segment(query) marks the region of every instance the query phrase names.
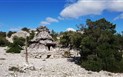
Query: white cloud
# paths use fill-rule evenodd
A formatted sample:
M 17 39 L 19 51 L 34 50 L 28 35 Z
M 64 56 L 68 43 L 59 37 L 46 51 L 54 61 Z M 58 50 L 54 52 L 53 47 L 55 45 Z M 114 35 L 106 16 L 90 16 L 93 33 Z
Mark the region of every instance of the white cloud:
M 50 25 L 50 23 L 46 21 L 41 21 L 40 24 L 43 25 Z
M 67 17 L 70 18 L 68 17 L 73 18 L 77 18 L 81 16 L 92 14 L 96 14 L 96 15 L 101 13 L 103 11 L 104 7 L 103 6 L 103 2 L 99 1 L 95 1 L 95 2 L 91 0 L 89 1 L 79 0 L 79 1 L 69 6 L 62 10 L 63 11 L 59 14 L 63 17 Z
M 107 6 L 109 7 L 107 9 L 111 11 L 122 12 L 123 12 L 123 0 L 111 0 L 111 2 L 108 2 Z
M 59 20 L 64 20 L 64 18 L 59 16 L 58 17 Z
M 23 28 L 18 27 L 16 28 L 11 28 L 8 30 L 13 31 L 19 31 Z
M 50 24 L 55 22 L 59 22 L 57 19 L 49 17 L 48 17 L 44 20 L 46 21 L 42 21 L 41 20 L 40 25 L 50 25 Z
M 58 20 L 54 18 L 48 17 L 47 16 L 46 21 L 50 23 L 54 22 L 58 22 Z
M 66 3 L 64 7 L 67 7 L 72 4 L 78 1 L 79 0 L 66 0 Z
M 66 31 L 77 31 L 75 29 L 71 28 L 67 28 Z
M 118 12 L 123 12 L 123 0 L 109 0 L 111 1 L 105 0 L 79 0 L 75 3 L 70 5 L 62 10 L 60 14 L 62 17 L 69 18 L 77 18 L 81 16 L 90 15 L 99 15 L 100 14 L 105 10 L 113 11 Z
M 123 19 L 123 13 L 118 16 L 114 18 L 114 20 Z

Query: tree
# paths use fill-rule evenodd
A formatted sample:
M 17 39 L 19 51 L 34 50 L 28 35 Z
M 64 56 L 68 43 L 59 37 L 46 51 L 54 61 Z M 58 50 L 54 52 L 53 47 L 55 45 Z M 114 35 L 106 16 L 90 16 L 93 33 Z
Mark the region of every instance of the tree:
M 35 32 L 33 31 L 30 32 L 29 41 L 33 39 L 35 35 Z
M 8 40 L 7 41 L 5 37 L 0 37 L 0 46 L 3 47 L 8 46 L 10 44 Z
M 61 43 L 63 47 L 69 47 L 71 49 L 79 49 L 80 44 L 81 42 L 82 34 L 77 32 L 69 31 L 67 32 L 65 32 L 61 34 L 62 37 L 60 39 L 60 43 Z
M 81 42 L 81 44 L 80 49 L 81 49 L 80 53 L 81 57 L 81 61 L 80 62 L 82 67 L 84 67 L 88 70 L 98 71 L 103 70 L 114 72 L 123 72 L 123 67 L 121 66 L 123 63 L 122 54 L 123 53 L 118 51 L 121 50 L 121 44 L 118 42 L 121 41 L 121 37 L 117 35 L 116 36 L 115 26 L 117 25 L 110 23 L 112 22 L 107 21 L 107 20 L 103 18 L 101 19 L 100 19 L 96 21 L 91 21 L 89 18 L 86 23 L 88 27 L 84 29 L 85 31 L 83 35 L 84 36 Z
M 24 31 L 29 32 L 30 29 L 29 29 L 25 27 L 20 30 Z
M 82 24 L 78 24 L 80 25 L 76 25 L 79 30 L 80 31 L 84 31 L 84 30 L 86 27 L 86 25 Z
M 4 47 L 10 44 L 9 43 L 9 42 L 6 38 L 6 32 L 0 32 L 0 46 Z
M 12 34 L 17 33 L 15 32 L 9 31 L 7 34 L 8 37 L 10 38 Z
M 57 33 L 53 30 L 52 29 L 51 34 L 52 37 L 56 42 L 57 40 L 58 33 Z
M 0 31 L 0 37 L 6 37 L 6 32 L 4 32 Z

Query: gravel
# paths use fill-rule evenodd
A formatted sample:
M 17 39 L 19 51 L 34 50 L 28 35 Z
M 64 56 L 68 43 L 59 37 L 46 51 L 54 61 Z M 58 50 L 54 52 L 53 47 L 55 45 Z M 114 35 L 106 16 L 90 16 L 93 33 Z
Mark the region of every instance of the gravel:
M 0 47 L 0 77 L 123 77 L 123 73 L 112 73 L 104 71 L 96 72 L 88 71 L 83 68 L 82 68 L 78 65 L 73 62 L 68 61 L 68 58 L 49 59 L 41 59 L 29 58 L 29 64 L 26 64 L 25 61 L 25 57 L 23 57 L 19 54 L 17 54 L 5 53 L 5 51 L 6 47 Z M 23 71 L 24 72 L 15 71 L 11 71 L 8 69 L 12 67 L 17 67 L 18 69 Z

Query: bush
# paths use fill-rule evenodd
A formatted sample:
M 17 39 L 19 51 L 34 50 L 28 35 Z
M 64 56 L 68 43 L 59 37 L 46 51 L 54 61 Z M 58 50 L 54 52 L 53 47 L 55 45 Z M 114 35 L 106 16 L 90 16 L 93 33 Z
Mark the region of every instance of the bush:
M 69 47 L 71 49 L 78 49 L 80 45 L 82 37 L 82 34 L 77 32 L 69 31 L 70 32 L 65 32 L 61 34 L 63 36 L 61 37 L 60 38 L 60 45 L 61 43 L 63 47 Z
M 0 46 L 3 47 L 8 46 L 10 44 L 8 40 L 7 41 L 5 37 L 0 37 Z
M 85 68 L 86 70 L 97 71 L 98 71 L 102 70 L 103 66 L 102 68 L 102 61 L 99 59 L 95 60 L 89 60 L 81 62 L 81 66 Z
M 71 55 L 70 51 L 65 51 L 63 55 L 65 58 L 70 58 L 71 56 Z
M 8 37 L 10 38 L 12 34 L 17 33 L 15 32 L 9 31 L 7 34 Z
M 9 43 L 7 39 L 6 38 L 6 32 L 0 32 L 0 46 L 4 47 L 5 46 L 9 45 Z
M 58 33 L 56 33 L 53 29 L 51 32 L 51 35 L 54 41 L 55 41 L 59 40 L 57 39 Z
M 22 49 L 20 46 L 14 43 L 12 43 L 9 48 L 6 52 L 9 53 L 20 53 Z
M 29 37 L 29 41 L 33 39 L 35 35 L 35 32 L 33 31 L 32 30 Z
M 24 38 L 15 36 L 13 39 L 14 43 L 22 47 L 23 46 L 25 45 L 25 39 Z
M 6 32 L 0 32 L 0 37 L 6 37 Z
M 20 30 L 24 31 L 29 32 L 30 29 L 29 29 L 25 27 Z
M 14 39 L 13 44 L 12 42 L 9 46 L 9 49 L 5 52 L 10 53 L 20 53 L 23 48 L 21 47 L 25 45 L 24 42 L 25 44 L 25 39 L 23 38 L 14 37 Z

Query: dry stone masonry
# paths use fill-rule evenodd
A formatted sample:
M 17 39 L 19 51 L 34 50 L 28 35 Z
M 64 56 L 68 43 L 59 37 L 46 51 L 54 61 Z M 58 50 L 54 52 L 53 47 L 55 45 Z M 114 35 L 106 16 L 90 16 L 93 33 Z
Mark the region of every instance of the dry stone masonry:
M 29 57 L 38 58 L 44 58 L 42 59 L 50 58 L 54 58 L 55 56 L 60 57 L 62 56 L 62 53 L 58 52 L 58 49 L 55 48 L 56 44 L 53 40 L 53 38 L 51 37 L 49 29 L 45 26 L 39 26 L 41 27 L 37 28 L 35 36 L 31 41 L 30 43 L 31 43 L 28 49 L 29 55 Z
M 54 47 L 55 47 L 56 44 L 54 43 L 52 37 L 51 38 L 49 29 L 46 28 L 46 26 L 39 26 L 41 27 L 37 28 L 37 33 L 33 39 L 31 41 L 31 46 L 30 44 L 29 48 L 39 50 L 37 49 L 41 50 L 40 49 L 42 50 L 37 52 L 42 52 L 43 50 L 48 51 L 52 50 L 50 49 Z

